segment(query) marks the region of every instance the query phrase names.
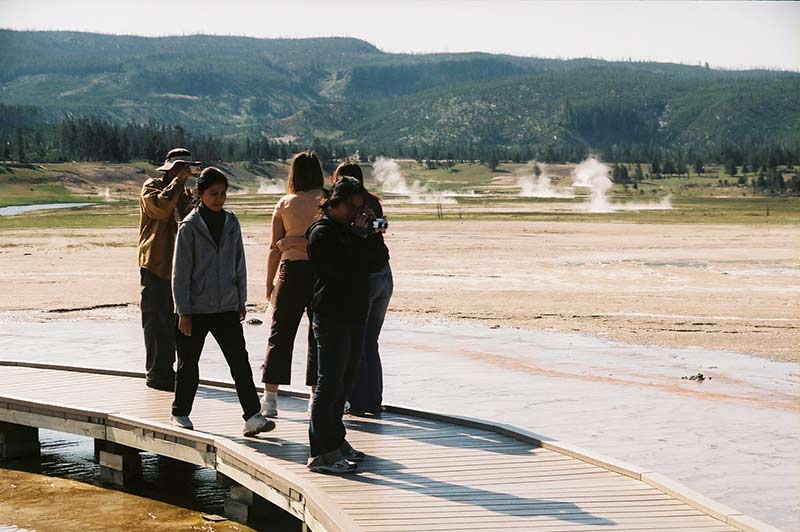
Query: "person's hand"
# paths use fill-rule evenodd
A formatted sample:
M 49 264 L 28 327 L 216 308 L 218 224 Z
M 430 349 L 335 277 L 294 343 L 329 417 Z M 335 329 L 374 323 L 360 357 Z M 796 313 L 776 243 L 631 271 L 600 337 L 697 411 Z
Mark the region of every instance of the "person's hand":
M 268 303 L 271 298 L 271 295 L 274 290 L 274 283 L 270 282 L 268 282 L 266 288 L 266 296 Z
M 185 336 L 191 336 L 192 332 L 192 319 L 191 315 L 179 315 L 178 325 L 179 331 Z
M 376 219 L 377 217 L 373 209 L 366 207 L 364 211 L 369 219 Z
M 245 319 L 247 314 L 247 310 L 246 308 L 239 311 L 239 318 L 240 322 L 243 322 Z
M 359 229 L 358 233 L 362 238 L 366 238 L 368 236 L 369 218 L 366 213 L 362 212 L 356 218 L 353 224 L 355 228 Z
M 182 164 L 177 176 L 181 181 L 185 183 L 188 179 L 192 177 L 192 168 L 185 164 Z

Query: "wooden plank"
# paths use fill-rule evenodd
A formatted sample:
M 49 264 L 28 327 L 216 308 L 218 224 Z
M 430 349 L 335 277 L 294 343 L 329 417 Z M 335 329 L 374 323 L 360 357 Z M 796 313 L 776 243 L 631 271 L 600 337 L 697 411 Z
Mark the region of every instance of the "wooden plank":
M 461 523 L 468 524 L 476 522 L 486 523 L 533 518 L 543 518 L 576 521 L 598 519 L 613 520 L 618 523 L 630 519 L 648 518 L 683 517 L 691 516 L 709 518 L 699 511 L 686 507 L 656 507 L 633 509 L 617 508 L 588 511 L 581 508 L 569 508 L 565 505 L 561 507 L 499 509 L 493 510 L 476 507 L 469 509 L 464 508 L 458 509 L 452 508 L 448 511 L 432 511 L 428 509 L 416 511 L 413 515 L 366 510 L 350 513 L 359 524 L 390 522 L 398 520 L 412 520 L 418 525 L 431 523 L 436 524 L 444 520 L 450 523 Z
M 701 530 L 705 527 L 725 527 L 724 523 L 717 521 L 710 517 L 680 516 L 666 517 L 638 518 L 615 521 L 600 518 L 588 519 L 578 519 L 574 517 L 568 517 L 564 519 L 540 517 L 535 518 L 496 520 L 488 522 L 483 519 L 479 524 L 473 521 L 457 522 L 442 520 L 431 522 L 420 520 L 407 520 L 401 523 L 368 522 L 358 521 L 360 528 L 365 531 L 378 530 L 389 532 L 396 532 L 408 530 L 443 531 L 463 531 L 466 525 L 470 531 L 476 529 L 485 530 L 494 529 L 542 531 L 551 530 L 575 531 L 580 530 L 646 530 L 663 529 L 686 530 Z
M 467 512 L 477 505 L 482 509 L 497 511 L 502 510 L 562 508 L 576 506 L 583 510 L 593 510 L 630 509 L 631 511 L 658 508 L 691 508 L 682 502 L 667 498 L 661 499 L 632 501 L 628 500 L 616 501 L 601 501 L 591 500 L 577 501 L 572 499 L 563 501 L 540 499 L 531 499 L 523 501 L 513 501 L 505 500 L 487 501 L 476 498 L 465 503 L 443 500 L 412 503 L 404 503 L 393 501 L 386 501 L 382 503 L 366 503 L 357 501 L 343 502 L 339 503 L 343 508 L 357 512 L 365 511 L 389 515 L 396 513 L 407 515 L 410 509 L 425 509 L 427 513 L 434 513 Z
M 680 483 L 674 481 L 662 475 L 654 473 L 649 473 L 642 476 L 642 481 L 657 488 L 661 491 L 699 509 L 705 513 L 725 522 L 727 521 L 728 516 L 735 515 L 740 515 L 740 513 L 727 506 L 712 500 L 693 490 Z

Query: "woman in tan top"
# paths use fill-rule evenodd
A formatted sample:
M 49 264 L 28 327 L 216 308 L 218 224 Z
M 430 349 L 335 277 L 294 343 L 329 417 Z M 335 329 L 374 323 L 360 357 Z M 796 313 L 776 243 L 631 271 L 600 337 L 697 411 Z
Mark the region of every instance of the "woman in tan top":
M 262 380 L 265 384 L 265 392 L 262 402 L 262 414 L 269 417 L 277 417 L 277 392 L 280 384 L 290 384 L 293 348 L 298 327 L 304 311 L 309 317 L 306 385 L 315 386 L 317 378 L 316 345 L 310 323 L 310 305 L 315 279 L 307 253 L 306 230 L 322 215 L 319 206 L 325 196 L 323 172 L 320 162 L 315 153 L 307 151 L 298 154 L 293 158 L 288 178 L 288 194 L 282 197 L 277 203 L 272 216 L 272 236 L 267 265 L 266 295 L 268 300 L 272 300 L 274 308 L 265 362 L 263 366 Z

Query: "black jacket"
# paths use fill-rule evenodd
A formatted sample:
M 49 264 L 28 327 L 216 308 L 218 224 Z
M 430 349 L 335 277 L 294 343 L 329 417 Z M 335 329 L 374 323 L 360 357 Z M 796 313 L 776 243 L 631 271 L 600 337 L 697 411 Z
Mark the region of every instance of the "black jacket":
M 317 279 L 312 299 L 311 308 L 316 313 L 345 321 L 356 322 L 365 320 L 368 306 L 367 291 L 367 275 L 373 265 L 367 260 L 366 241 L 354 235 L 349 226 L 338 223 L 324 215 L 320 220 L 311 225 L 306 234 L 308 241 L 308 256 Z

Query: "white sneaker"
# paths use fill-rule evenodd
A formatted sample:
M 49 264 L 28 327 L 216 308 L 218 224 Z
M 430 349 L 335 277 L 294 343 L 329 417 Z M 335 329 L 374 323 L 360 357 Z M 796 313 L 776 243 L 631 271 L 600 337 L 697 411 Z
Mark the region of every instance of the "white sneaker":
M 265 392 L 262 397 L 261 404 L 261 415 L 272 418 L 278 416 L 277 404 L 277 400 L 278 396 L 277 392 Z
M 244 436 L 253 436 L 259 433 L 268 432 L 275 428 L 275 422 L 266 418 L 260 414 L 255 414 L 248 419 L 244 424 L 243 433 Z
M 170 424 L 189 430 L 193 430 L 193 424 L 188 416 L 176 416 L 170 415 Z

